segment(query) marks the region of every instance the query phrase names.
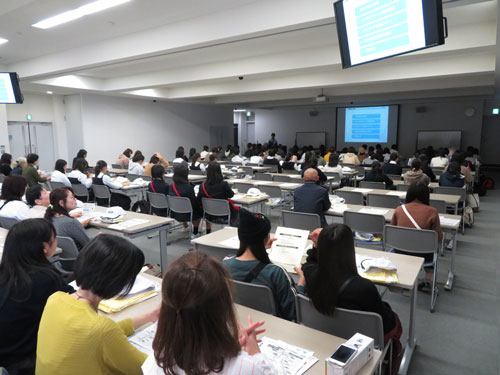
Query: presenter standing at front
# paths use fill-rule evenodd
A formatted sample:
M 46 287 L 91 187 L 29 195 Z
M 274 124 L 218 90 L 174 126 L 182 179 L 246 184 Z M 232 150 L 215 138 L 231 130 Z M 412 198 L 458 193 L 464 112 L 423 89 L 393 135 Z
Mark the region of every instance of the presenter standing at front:
M 270 148 L 274 148 L 278 147 L 278 142 L 275 138 L 275 133 L 273 133 L 271 134 L 271 138 L 268 142 L 268 147 Z

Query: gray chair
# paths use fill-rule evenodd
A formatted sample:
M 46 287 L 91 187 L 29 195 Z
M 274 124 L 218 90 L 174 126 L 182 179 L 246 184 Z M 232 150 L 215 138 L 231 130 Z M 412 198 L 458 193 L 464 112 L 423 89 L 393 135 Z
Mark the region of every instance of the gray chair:
M 193 230 L 193 221 L 192 223 L 193 215 L 193 211 L 190 199 L 186 197 L 179 197 L 167 195 L 167 200 L 170 211 L 175 213 L 182 214 L 189 214 L 190 220 L 189 218 L 189 223 L 191 227 L 191 233 Z
M 233 298 L 234 302 L 253 309 L 276 316 L 277 312 L 275 300 L 272 292 L 270 288 L 266 286 L 233 280 L 234 293 Z
M 173 177 L 164 176 L 164 178 L 163 178 L 166 183 L 170 185 L 173 183 Z
M 439 292 L 436 283 L 438 267 L 438 236 L 436 231 L 432 230 L 426 230 L 386 225 L 384 229 L 384 244 L 387 249 L 396 249 L 402 252 L 416 253 L 421 254 L 433 253 L 433 261 L 429 263 L 424 263 L 425 266 L 433 266 L 432 290 L 430 306 L 430 311 L 433 312 Z
M 57 188 L 61 188 L 66 186 L 65 184 L 60 182 L 48 181 L 49 185 L 51 189 L 51 191 L 57 189 Z
M 271 181 L 273 180 L 273 176 L 271 174 L 265 173 L 261 173 L 257 172 L 256 174 L 255 172 L 255 179 L 258 180 L 267 181 Z
M 80 198 L 85 198 L 85 201 L 88 202 L 89 200 L 89 192 L 86 186 L 82 184 L 72 184 L 72 188 L 74 192 L 75 197 Z
M 291 178 L 287 175 L 273 175 L 273 181 L 282 182 L 286 182 L 290 183 L 291 182 Z
M 364 198 L 362 193 L 360 192 L 346 191 L 341 191 L 337 190 L 334 194 L 344 199 L 346 204 L 363 205 L 364 203 Z
M 367 206 L 377 207 L 381 207 L 394 209 L 400 205 L 401 201 L 398 196 L 381 194 L 371 193 L 367 193 Z
M 404 184 L 399 184 L 397 185 L 396 186 L 396 190 L 401 191 L 408 191 L 410 185 Z
M 377 189 L 385 190 L 387 188 L 384 182 L 363 181 L 362 180 L 361 182 L 360 180 L 359 185 L 360 188 Z
M 272 168 L 270 170 L 271 173 L 278 173 L 279 169 L 277 164 L 274 164 L 270 165 L 266 165 L 264 166 Z
M 147 176 L 142 175 L 134 174 L 127 173 L 125 177 L 129 180 L 132 181 L 133 181 L 138 178 L 140 178 L 145 179 L 143 178 Z
M 194 175 L 204 175 L 203 171 L 201 170 L 189 170 L 189 174 Z
M 446 209 L 446 202 L 443 200 L 430 199 L 429 201 L 429 205 L 437 209 L 438 213 L 446 214 L 447 210 Z
M 58 261 L 54 264 L 56 267 L 62 274 L 66 281 L 71 281 L 73 272 L 74 264 L 77 258 L 79 253 L 77 248 L 72 238 L 68 237 L 61 236 L 57 236 L 57 241 L 58 247 L 62 249 L 62 252 L 58 256 Z
M 384 335 L 383 322 L 381 316 L 377 313 L 339 308 L 335 308 L 334 314 L 331 316 L 324 315 L 316 310 L 309 298 L 299 294 L 295 296 L 296 306 L 297 323 L 329 334 L 348 339 L 358 332 L 374 339 L 374 344 L 375 348 L 383 351 L 382 358 L 389 352 L 389 361 L 391 361 L 392 355 L 392 347 L 391 342 L 384 346 Z M 391 367 L 391 363 L 389 363 L 389 370 Z
M 464 234 L 465 230 L 465 225 L 464 214 L 467 201 L 466 198 L 466 189 L 462 188 L 450 187 L 436 187 L 432 190 L 434 194 L 439 194 L 456 195 L 460 196 L 460 197 L 459 205 L 463 206 L 461 207 L 462 213 L 461 211 L 462 219 L 462 234 Z
M 234 184 L 234 188 L 238 190 L 239 193 L 241 193 L 245 194 L 250 188 L 254 187 L 254 185 L 250 183 L 235 182 Z
M 242 169 L 244 174 L 247 175 L 253 176 L 253 171 L 252 167 L 247 166 L 243 166 L 239 168 Z
M 115 169 L 125 169 L 119 164 L 111 164 L 112 168 Z
M 167 210 L 169 209 L 167 197 L 165 194 L 156 193 L 150 192 L 148 190 L 147 194 L 148 200 L 151 206 L 151 208 Z
M 109 207 L 111 204 L 111 194 L 108 187 L 105 185 L 100 185 L 92 184 L 91 188 L 93 189 L 94 195 L 96 199 L 105 199 L 108 201 L 107 206 Z
M 370 214 L 368 213 L 354 212 L 347 210 L 344 213 L 343 220 L 344 224 L 350 227 L 353 232 L 358 232 L 367 233 L 378 234 L 382 235 L 384 231 L 385 221 L 385 217 L 382 215 Z M 372 245 L 381 245 L 384 251 L 384 245 L 383 241 L 377 242 L 371 242 L 361 241 L 365 243 Z
M 227 222 L 230 223 L 231 217 L 231 212 L 228 200 L 222 199 L 205 198 L 205 196 L 202 200 L 202 204 L 204 212 L 204 216 L 205 220 L 211 222 L 207 219 L 206 214 L 216 217 L 222 217 L 227 218 Z
M 311 231 L 321 227 L 321 223 L 320 216 L 317 214 L 303 213 L 299 212 L 287 211 L 282 211 L 282 222 L 284 227 L 306 230 Z
M 0 216 L 0 226 L 8 230 L 10 230 L 12 226 L 13 226 L 20 221 L 19 220 L 14 218 Z
M 279 202 L 271 204 L 266 204 L 266 207 L 271 209 L 271 210 L 275 209 L 279 209 L 286 205 L 287 205 L 291 202 L 289 200 L 283 199 L 282 189 L 278 186 L 260 185 L 259 184 L 258 189 L 263 193 L 269 195 L 270 198 L 280 199 Z
M 295 175 L 300 174 L 300 172 L 295 170 L 296 169 L 290 170 L 292 169 L 282 169 L 282 174 Z
M 333 177 L 333 180 L 329 181 L 330 185 L 332 189 L 330 190 L 340 187 L 342 180 L 339 173 L 337 172 L 324 172 L 324 174 L 328 177 Z
M 393 181 L 400 181 L 402 179 L 401 175 L 393 174 L 387 174 L 387 178 L 388 177 Z

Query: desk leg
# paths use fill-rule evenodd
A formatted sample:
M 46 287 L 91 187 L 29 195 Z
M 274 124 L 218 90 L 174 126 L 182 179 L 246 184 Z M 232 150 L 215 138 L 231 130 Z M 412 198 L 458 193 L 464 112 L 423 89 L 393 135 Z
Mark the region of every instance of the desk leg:
M 455 274 L 455 265 L 456 247 L 456 243 L 457 231 L 453 231 L 453 235 L 452 239 L 453 243 L 452 250 L 452 254 L 450 267 L 446 284 L 445 285 L 445 290 L 449 290 L 448 291 L 452 290 Z
M 410 317 L 409 322 L 408 342 L 405 348 L 404 353 L 398 375 L 405 375 L 407 374 L 410 363 L 417 341 L 415 333 L 415 319 L 417 300 L 417 283 L 415 283 L 411 295 Z
M 161 266 L 162 275 L 165 275 L 166 270 L 167 266 L 167 233 L 168 229 L 166 228 L 159 231 L 160 256 L 160 260 Z

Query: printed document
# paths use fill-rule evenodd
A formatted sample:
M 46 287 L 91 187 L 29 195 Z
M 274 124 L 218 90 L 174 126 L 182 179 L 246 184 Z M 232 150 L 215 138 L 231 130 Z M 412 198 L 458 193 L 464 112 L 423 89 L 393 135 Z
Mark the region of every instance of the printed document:
M 309 231 L 283 227 L 278 227 L 275 234 L 276 241 L 273 242 L 269 256 L 271 261 L 281 265 L 289 272 L 294 272 L 293 267 L 300 264 L 305 250 L 309 234 Z

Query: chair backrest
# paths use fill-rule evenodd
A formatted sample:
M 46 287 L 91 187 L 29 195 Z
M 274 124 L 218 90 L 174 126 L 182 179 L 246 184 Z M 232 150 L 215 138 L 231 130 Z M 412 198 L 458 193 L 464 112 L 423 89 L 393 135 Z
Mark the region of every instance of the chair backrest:
M 53 190 L 54 190 L 58 188 L 65 187 L 66 185 L 64 183 L 52 181 L 49 181 L 49 183 L 52 191 Z
M 253 169 L 251 167 L 247 166 L 241 166 L 243 167 L 239 167 L 244 171 L 242 172 L 246 174 L 244 175 L 248 175 L 253 176 Z
M 327 316 L 318 312 L 312 304 L 309 298 L 302 295 L 296 295 L 296 302 L 297 322 L 306 326 L 329 334 L 348 339 L 358 332 L 374 339 L 374 344 L 377 349 L 384 349 L 384 339 L 383 322 L 381 316 L 375 313 L 355 310 L 351 310 L 340 308 L 336 308 L 333 316 Z
M 204 175 L 203 171 L 201 170 L 189 170 L 189 174 L 194 175 Z
M 346 191 L 342 191 L 336 190 L 334 195 L 340 196 L 338 197 L 344 198 L 346 204 L 364 205 L 364 198 L 362 193 L 360 192 Z
M 460 201 L 465 201 L 466 197 L 466 191 L 464 188 L 450 187 L 434 187 L 433 189 L 433 193 L 438 194 L 457 195 L 461 197 Z
M 89 195 L 89 194 L 88 190 L 85 185 L 81 184 L 72 184 L 72 188 L 76 197 L 86 197 L 88 201 Z
M 112 168 L 115 169 L 125 169 L 119 164 L 111 164 Z
M 281 198 L 282 196 L 281 188 L 279 186 L 259 185 L 258 188 L 261 192 L 267 194 L 272 198 Z
M 14 218 L 0 216 L 0 226 L 6 229 L 10 230 L 10 228 L 14 225 L 19 222 L 19 220 Z
M 104 199 L 108 199 L 108 201 L 111 197 L 111 194 L 108 187 L 104 185 L 98 185 L 94 184 L 91 186 L 93 191 L 96 198 Z
M 317 214 L 303 213 L 299 212 L 287 211 L 282 211 L 282 222 L 284 227 L 307 230 L 312 231 L 316 229 L 321 227 L 321 223 L 320 216 Z
M 324 174 L 328 177 L 333 177 L 333 182 L 340 182 L 341 180 L 340 174 L 337 172 L 324 172 Z
M 367 196 L 367 206 L 378 207 L 391 208 L 395 208 L 399 206 L 401 202 L 399 196 L 380 194 L 372 193 L 368 193 Z
M 72 238 L 68 237 L 61 236 L 57 236 L 57 246 L 63 250 L 58 257 L 61 264 L 64 270 L 69 271 L 73 271 L 73 266 L 75 261 L 78 256 L 79 252 Z
M 231 213 L 228 201 L 224 199 L 202 198 L 202 203 L 203 209 L 205 214 L 208 214 L 214 216 L 230 216 Z
M 380 189 L 384 190 L 386 187 L 385 183 L 383 182 L 365 181 L 360 181 L 359 183 L 359 187 L 361 188 Z
M 168 205 L 171 211 L 172 211 L 176 213 L 192 213 L 193 211 L 190 199 L 186 197 L 167 196 Z
M 257 172 L 256 174 L 255 172 L 255 179 L 258 180 L 268 181 L 272 181 L 273 179 L 272 175 L 267 173 L 261 173 Z
M 170 185 L 173 183 L 173 177 L 164 176 L 163 178 L 166 183 Z
M 233 298 L 234 302 L 265 313 L 271 314 L 276 316 L 277 313 L 274 296 L 270 288 L 266 286 L 249 283 L 233 280 L 234 291 Z
M 387 174 L 387 177 L 391 178 L 390 179 L 394 181 L 398 181 L 402 180 L 402 179 L 401 175 L 393 174 Z
M 438 247 L 438 236 L 436 231 L 432 230 L 426 230 L 411 228 L 401 227 L 390 225 L 386 225 L 384 229 L 384 235 L 383 237 L 384 245 L 386 249 L 394 248 L 404 252 L 425 253 L 432 253 L 437 251 Z
M 296 169 L 282 169 L 282 174 L 286 174 L 293 175 L 299 174 L 301 172 L 294 170 Z
M 268 166 L 272 167 L 271 168 L 270 172 L 273 173 L 278 173 L 279 169 L 277 164 L 272 164 L 274 165 L 266 165 Z
M 438 213 L 442 213 L 444 214 L 447 212 L 446 207 L 447 206 L 445 201 L 444 200 L 440 200 L 430 199 L 429 201 L 429 205 L 437 209 Z
M 378 215 L 366 213 L 357 212 L 353 212 L 346 210 L 343 217 L 344 224 L 350 227 L 353 232 L 357 231 L 367 233 L 384 233 L 385 219 L 383 215 Z
M 148 200 L 152 207 L 158 209 L 165 209 L 169 208 L 168 203 L 167 197 L 165 194 L 149 192 L 148 190 L 147 194 Z
M 133 174 L 127 173 L 126 176 L 127 179 L 131 181 L 133 181 L 138 178 L 140 178 L 144 179 L 144 177 L 148 177 L 143 175 Z
M 408 191 L 410 185 L 404 184 L 398 184 L 397 186 L 396 184 L 396 189 L 399 191 Z
M 287 175 L 273 175 L 273 179 L 274 181 L 283 182 L 291 182 L 291 178 Z
M 253 184 L 249 183 L 235 182 L 234 184 L 234 188 L 238 190 L 239 193 L 247 193 L 247 192 L 250 188 L 254 187 Z

